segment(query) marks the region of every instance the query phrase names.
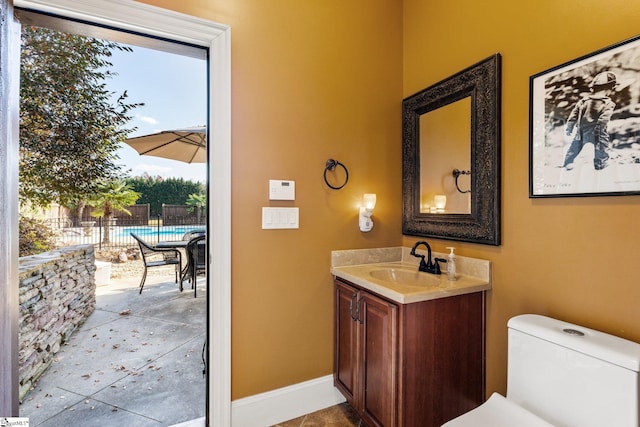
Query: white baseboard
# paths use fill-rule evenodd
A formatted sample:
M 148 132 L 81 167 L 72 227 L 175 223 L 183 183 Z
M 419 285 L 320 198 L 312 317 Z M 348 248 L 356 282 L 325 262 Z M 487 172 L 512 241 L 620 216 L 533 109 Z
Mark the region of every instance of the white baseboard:
M 322 377 L 256 395 L 232 401 L 231 406 L 231 418 L 233 427 L 268 427 L 319 410 L 344 402 L 345 398 L 333 385 L 333 375 Z

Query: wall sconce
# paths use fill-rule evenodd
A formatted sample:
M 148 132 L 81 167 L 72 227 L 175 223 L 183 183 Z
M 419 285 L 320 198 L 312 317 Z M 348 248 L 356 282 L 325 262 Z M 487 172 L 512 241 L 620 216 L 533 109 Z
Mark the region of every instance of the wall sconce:
M 442 212 L 445 210 L 446 204 L 446 195 L 435 195 L 434 197 L 434 201 L 435 207 L 437 212 Z
M 360 206 L 359 211 L 359 225 L 360 231 L 364 232 L 368 232 L 372 230 L 373 226 L 373 222 L 371 218 L 374 209 L 376 204 L 376 194 L 364 194 L 363 199 L 363 206 Z

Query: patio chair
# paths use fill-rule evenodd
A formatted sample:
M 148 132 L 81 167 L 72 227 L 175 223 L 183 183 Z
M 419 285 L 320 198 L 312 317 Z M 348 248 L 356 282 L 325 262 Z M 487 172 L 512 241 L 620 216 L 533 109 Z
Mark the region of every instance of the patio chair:
M 144 266 L 144 270 L 142 279 L 140 283 L 139 295 L 142 292 L 146 278 L 148 268 L 171 265 L 175 266 L 175 280 L 178 284 L 178 278 L 180 274 L 182 261 L 180 251 L 176 249 L 162 248 L 157 248 L 144 241 L 133 233 L 130 233 L 132 237 L 136 240 L 139 246 Z
M 182 275 L 180 285 L 180 290 L 183 290 L 182 281 L 188 279 L 191 283 L 194 290 L 194 297 L 196 297 L 197 291 L 196 281 L 198 273 L 205 272 L 206 270 L 206 246 L 203 242 L 207 239 L 205 235 L 201 235 L 190 240 L 187 244 L 186 248 L 187 264 Z
M 184 240 L 188 241 L 196 237 L 202 236 L 206 234 L 206 230 L 189 230 L 191 231 L 187 231 L 182 237 L 183 242 Z

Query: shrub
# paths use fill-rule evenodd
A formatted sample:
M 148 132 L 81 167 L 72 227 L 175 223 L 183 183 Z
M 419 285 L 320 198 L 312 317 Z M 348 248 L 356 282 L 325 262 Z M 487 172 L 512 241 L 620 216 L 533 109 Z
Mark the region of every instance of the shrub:
M 37 219 L 20 216 L 19 221 L 19 256 L 25 256 L 32 255 L 48 251 L 54 248 L 56 234 L 42 221 Z

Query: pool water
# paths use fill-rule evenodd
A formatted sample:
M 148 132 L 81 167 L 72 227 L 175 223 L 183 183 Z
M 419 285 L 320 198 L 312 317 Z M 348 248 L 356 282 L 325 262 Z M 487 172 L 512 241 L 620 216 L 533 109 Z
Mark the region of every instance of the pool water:
M 159 227 L 147 226 L 133 226 L 129 227 L 125 227 L 119 228 L 117 234 L 116 232 L 115 237 L 129 237 L 131 232 L 142 238 L 153 237 L 159 236 L 161 240 L 180 240 L 185 233 L 189 231 L 205 231 L 204 228 L 196 226 L 163 226 Z

